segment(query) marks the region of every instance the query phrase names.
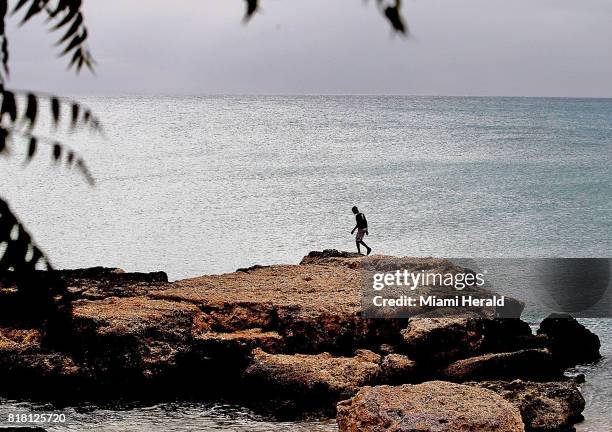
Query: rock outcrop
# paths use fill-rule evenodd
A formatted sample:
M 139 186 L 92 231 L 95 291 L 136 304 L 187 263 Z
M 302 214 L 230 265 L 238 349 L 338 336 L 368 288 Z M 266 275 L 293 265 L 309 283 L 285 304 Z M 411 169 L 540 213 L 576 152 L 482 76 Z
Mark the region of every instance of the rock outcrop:
M 195 306 L 188 303 L 179 303 L 136 296 L 134 297 L 109 297 L 99 301 L 79 300 L 73 304 L 74 337 L 73 344 L 78 350 L 78 358 L 84 364 L 95 368 L 92 372 L 99 374 L 128 373 L 137 379 L 153 379 L 169 372 L 176 367 L 179 359 L 189 353 L 193 347 L 192 324 L 201 311 Z
M 412 358 L 434 363 L 447 363 L 455 360 L 477 355 L 486 352 L 501 352 L 513 349 L 530 347 L 538 344 L 528 324 L 517 319 L 484 319 L 476 314 L 467 312 L 460 315 L 440 317 L 430 317 L 425 314 L 410 318 L 407 326 L 401 333 L 403 340 L 402 346 Z M 441 350 L 442 345 L 445 349 Z
M 339 403 L 337 407 L 337 420 L 340 432 L 413 432 L 420 431 L 443 432 L 519 432 L 525 431 L 519 410 L 494 392 L 484 389 L 441 381 L 433 381 L 415 385 L 364 387 L 353 398 Z
M 562 369 L 555 360 L 550 352 L 544 349 L 529 349 L 502 353 L 490 353 L 455 361 L 440 371 L 441 375 L 448 380 L 459 382 L 473 380 L 508 379 L 525 378 L 545 379 L 550 378 L 561 378 Z
M 406 318 L 376 319 L 365 316 L 362 301 L 364 275 L 369 271 L 386 271 L 402 267 L 414 271 L 451 273 L 465 271 L 448 260 L 426 258 L 366 257 L 351 253 L 329 250 L 311 253 L 298 265 L 255 266 L 232 273 L 168 282 L 165 273 L 127 273 L 117 269 L 97 268 L 58 272 L 72 298 L 73 325 L 62 349 L 46 345 L 42 329 L 22 322 L 13 326 L 0 322 L 0 379 L 6 394 L 17 392 L 31 397 L 38 391 L 54 397 L 59 386 L 70 387 L 73 397 L 113 397 L 122 396 L 149 397 L 206 392 L 206 396 L 260 398 L 262 394 L 289 402 L 305 400 L 331 407 L 339 400 L 354 396 L 354 403 L 345 403 L 341 422 L 349 429 L 360 420 L 354 413 L 375 407 L 362 405 L 367 401 L 378 404 L 370 417 L 374 430 L 383 430 L 388 419 L 411 424 L 406 418 L 422 418 L 431 430 L 462 430 L 475 425 L 467 418 L 452 418 L 449 408 L 440 407 L 445 416 L 439 418 L 424 404 L 392 407 L 414 396 L 418 402 L 431 389 L 438 403 L 448 399 L 450 407 L 463 408 L 462 396 L 475 402 L 481 411 L 495 410 L 494 420 L 488 424 L 475 409 L 467 411 L 484 431 L 496 424 L 503 430 L 517 430 L 512 413 L 520 411 L 529 430 L 547 431 L 548 424 L 571 425 L 583 410 L 578 397 L 565 384 L 547 383 L 508 387 L 498 380 L 528 379 L 536 381 L 561 379 L 562 367 L 598 357 L 599 339 L 573 319 L 551 317 L 543 322 L 538 335 L 533 335 L 528 324 L 516 318 L 501 319 L 495 306 L 456 311 L 421 306 Z M 494 380 L 486 389 L 443 383 L 397 387 L 402 391 L 384 385 L 416 384 L 439 379 L 456 382 Z M 1 296 L 11 297 L 15 292 L 10 285 L 0 286 Z M 523 307 L 519 301 L 509 301 L 515 312 Z M 427 286 L 423 292 L 440 292 L 439 287 Z M 386 405 L 386 396 L 374 394 L 380 390 L 389 395 L 391 405 Z M 501 403 L 498 394 L 513 404 Z M 541 391 L 541 399 L 533 399 Z
M 569 432 L 574 430 L 573 425 L 582 419 L 582 412 L 585 406 L 585 401 L 576 384 L 570 381 L 562 382 L 529 382 L 517 380 L 513 381 L 490 381 L 469 383 L 465 384 L 493 391 L 518 408 L 528 432 Z
M 260 389 L 267 389 L 277 396 L 282 395 L 301 398 L 310 398 L 323 397 L 335 400 L 352 396 L 361 387 L 377 381 L 381 371 L 380 356 L 370 351 L 359 349 L 354 357 L 335 357 L 328 353 L 312 355 L 294 354 L 296 355 L 268 354 L 257 348 L 253 353 L 251 362 L 244 372 L 245 377 Z
M 541 322 L 536 334 L 545 336 L 545 343 L 548 348 L 555 357 L 566 366 L 571 366 L 581 363 L 589 363 L 599 360 L 601 357 L 599 350 L 601 344 L 598 336 L 591 332 L 569 315 L 565 314 L 552 314 Z
M 415 361 L 404 355 L 391 353 L 384 357 L 381 364 L 382 372 L 382 381 L 388 383 L 410 383 L 418 381 L 421 377 L 421 372 L 419 367 Z

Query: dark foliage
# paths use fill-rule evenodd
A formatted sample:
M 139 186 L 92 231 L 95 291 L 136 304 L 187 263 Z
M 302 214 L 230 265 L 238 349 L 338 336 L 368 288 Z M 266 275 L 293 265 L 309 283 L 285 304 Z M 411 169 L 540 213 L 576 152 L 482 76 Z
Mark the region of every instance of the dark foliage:
M 401 12 L 401 0 L 394 0 L 392 3 L 385 5 L 383 0 L 377 0 L 380 6 L 383 8 L 384 14 L 394 30 L 403 34 L 407 34 L 407 28 L 402 17 Z
M 88 183 L 93 184 L 93 179 L 82 157 L 59 141 L 33 134 L 35 127 L 41 116 L 41 100 L 45 99 L 45 104 L 49 106 L 49 118 L 55 129 L 64 126 L 62 120 L 66 117 L 65 126 L 67 130 L 74 131 L 81 127 L 101 133 L 100 122 L 88 108 L 74 101 L 59 98 L 54 96 L 5 89 L 6 80 L 9 75 L 9 51 L 5 25 L 8 15 L 19 14 L 21 26 L 37 15 L 44 16 L 51 31 L 61 33 L 56 45 L 60 47 L 60 56 L 69 56 L 69 67 L 78 72 L 84 67 L 92 70 L 94 61 L 87 47 L 88 32 L 84 24 L 80 0 L 18 0 L 10 11 L 8 0 L 0 0 L 0 57 L 2 64 L 0 70 L 0 153 L 12 156 L 11 147 L 13 143 L 23 142 L 27 146 L 26 163 L 33 159 L 41 146 L 49 147 L 52 159 L 56 164 L 63 160 L 67 167 L 74 167 L 81 173 Z M 36 269 L 52 270 L 47 258 L 11 210 L 7 202 L 0 198 L 0 319 L 15 325 L 35 325 L 44 328 L 45 342 L 58 348 L 69 334 L 71 322 L 71 307 L 65 284 L 51 271 L 40 272 Z
M 95 63 L 87 46 L 88 33 L 81 10 L 81 0 L 19 0 L 12 12 L 14 14 L 25 12 L 21 21 L 21 25 L 25 24 L 33 17 L 41 13 L 45 15 L 52 31 L 62 32 L 62 35 L 55 44 L 60 47 L 62 56 L 66 55 L 70 57 L 69 67 L 74 67 L 78 73 L 84 66 L 92 70 Z
M 50 269 L 50 265 L 46 260 L 41 250 L 34 244 L 30 235 L 11 211 L 9 206 L 4 200 L 0 199 L 0 246 L 2 253 L 0 260 L 0 268 L 3 269 L 26 273 L 34 271 L 38 263 L 41 262 L 43 266 Z
M 376 0 L 376 2 L 385 17 L 391 25 L 394 31 L 404 34 L 407 34 L 408 32 L 401 14 L 401 0 Z M 260 2 L 259 0 L 245 0 L 246 4 L 246 11 L 244 20 L 247 21 L 258 11 Z
M 28 144 L 26 162 L 30 161 L 35 155 L 41 145 L 51 146 L 51 154 L 54 162 L 59 162 L 63 159 L 68 168 L 75 167 L 84 177 L 88 183 L 93 184 L 94 180 L 83 158 L 79 156 L 76 152 L 59 142 L 48 138 L 35 135 L 32 131 L 39 117 L 39 99 L 44 97 L 47 101 L 50 108 L 50 117 L 53 125 L 56 129 L 61 126 L 61 119 L 62 105 L 69 118 L 66 125 L 67 130 L 73 131 L 80 127 L 84 127 L 96 132 L 101 132 L 100 123 L 96 116 L 91 113 L 90 109 L 70 100 L 62 100 L 54 96 L 43 96 L 30 93 L 4 90 L 0 92 L 1 101 L 0 108 L 0 148 L 7 151 L 10 139 L 25 140 Z M 24 101 L 21 107 L 19 101 Z

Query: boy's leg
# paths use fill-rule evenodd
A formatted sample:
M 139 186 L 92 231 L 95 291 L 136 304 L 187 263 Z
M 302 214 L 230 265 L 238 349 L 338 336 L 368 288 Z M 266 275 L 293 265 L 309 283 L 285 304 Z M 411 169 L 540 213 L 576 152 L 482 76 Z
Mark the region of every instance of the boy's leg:
M 360 242 L 358 241 L 356 241 L 356 244 L 358 253 L 362 253 L 360 251 Z
M 367 255 L 369 255 L 372 249 L 365 244 L 365 243 L 362 239 L 361 244 L 366 247 Z

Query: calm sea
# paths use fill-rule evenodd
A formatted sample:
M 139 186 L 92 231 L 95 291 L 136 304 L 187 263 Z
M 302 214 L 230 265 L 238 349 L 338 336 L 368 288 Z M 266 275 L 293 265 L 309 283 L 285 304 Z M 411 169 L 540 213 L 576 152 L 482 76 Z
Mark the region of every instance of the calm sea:
M 229 271 L 254 264 L 295 263 L 310 250 L 328 248 L 353 249 L 351 206 L 356 205 L 367 215 L 371 235 L 365 239 L 377 253 L 397 255 L 503 257 L 612 257 L 612 100 L 523 98 L 300 96 L 126 97 L 78 97 L 102 119 L 106 137 L 102 138 L 83 133 L 62 135 L 63 140 L 84 154 L 98 183 L 91 189 L 74 173 L 50 165 L 49 151 L 44 149 L 27 168 L 23 168 L 24 144 L 16 142 L 12 157 L 2 163 L 3 192 L 57 267 L 116 266 L 131 271 L 166 270 L 171 279 Z M 91 408 L 73 416 L 77 428 L 117 418 L 121 429 L 133 419 L 135 425 L 153 423 L 162 430 L 192 430 L 194 418 L 208 430 L 286 430 L 297 425 L 267 423 L 237 407 L 184 404 L 111 411 Z M 590 320 L 586 323 L 601 336 L 607 358 L 597 365 L 586 367 L 587 381 L 584 390 L 588 404 L 583 432 L 612 429 L 611 320 Z M 304 430 L 333 429 L 333 425 L 300 423 Z M 36 131 L 43 136 L 51 134 L 44 120 Z M 1 417 L 16 404 L 7 401 L 0 408 Z M 159 419 L 159 412 L 172 412 L 167 423 Z

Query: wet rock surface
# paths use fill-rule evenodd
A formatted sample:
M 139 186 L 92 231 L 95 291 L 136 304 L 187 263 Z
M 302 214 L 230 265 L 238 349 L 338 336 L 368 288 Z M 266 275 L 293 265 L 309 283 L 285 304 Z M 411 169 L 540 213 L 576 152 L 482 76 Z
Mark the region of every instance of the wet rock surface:
M 598 336 L 591 332 L 569 315 L 565 314 L 552 314 L 542 321 L 536 333 L 545 337 L 546 345 L 559 361 L 568 366 L 572 366 L 578 363 L 588 363 L 596 361 L 601 358 L 600 351 L 600 341 Z
M 270 389 L 273 393 L 302 398 L 323 397 L 337 400 L 341 398 L 352 396 L 360 387 L 377 381 L 381 373 L 380 356 L 370 351 L 359 349 L 354 357 L 335 357 L 328 353 L 323 353 L 314 355 L 296 354 L 292 355 L 274 354 L 268 354 L 257 348 L 252 355 L 252 360 L 244 373 L 245 377 L 255 385 Z
M 573 425 L 582 419 L 581 413 L 585 405 L 585 401 L 577 385 L 572 381 L 560 382 L 531 382 L 517 380 L 513 381 L 491 381 L 468 383 L 467 384 L 493 391 L 518 408 L 520 412 L 527 431 L 538 432 L 568 432 L 574 430 Z
M 364 387 L 353 398 L 339 403 L 337 407 L 337 420 L 340 432 L 377 432 L 392 431 L 413 432 L 420 431 L 443 432 L 523 432 L 525 429 L 518 409 L 495 393 L 489 390 L 441 381 L 433 381 L 415 385 Z
M 534 346 L 538 344 L 528 324 L 518 319 L 483 319 L 475 313 L 467 313 L 456 316 L 438 317 L 430 317 L 425 314 L 410 319 L 406 328 L 401 331 L 404 349 L 414 358 L 430 362 L 446 363 L 455 360 L 477 355 L 486 352 L 501 352 L 520 347 Z M 445 349 L 441 350 L 442 345 Z
M 391 353 L 384 357 L 381 364 L 382 374 L 382 381 L 389 383 L 409 383 L 418 381 L 421 377 L 420 369 L 417 363 L 404 355 Z
M 544 349 L 529 349 L 517 351 L 500 353 L 490 353 L 464 359 L 453 362 L 441 371 L 441 375 L 450 380 L 454 381 L 481 380 L 501 378 L 505 379 L 526 378 L 544 379 L 561 378 L 562 369 L 548 350 Z

